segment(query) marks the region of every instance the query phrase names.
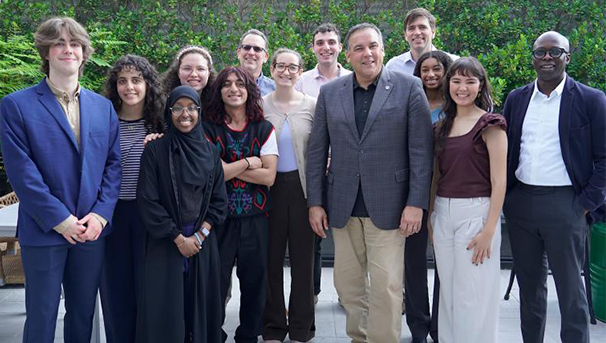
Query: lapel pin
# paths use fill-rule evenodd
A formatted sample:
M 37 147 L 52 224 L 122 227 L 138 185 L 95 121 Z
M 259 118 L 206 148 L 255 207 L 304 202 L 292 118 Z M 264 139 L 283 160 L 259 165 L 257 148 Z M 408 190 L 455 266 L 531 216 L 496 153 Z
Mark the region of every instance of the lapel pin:
M 390 86 L 385 86 L 385 89 L 388 90 L 390 89 Z

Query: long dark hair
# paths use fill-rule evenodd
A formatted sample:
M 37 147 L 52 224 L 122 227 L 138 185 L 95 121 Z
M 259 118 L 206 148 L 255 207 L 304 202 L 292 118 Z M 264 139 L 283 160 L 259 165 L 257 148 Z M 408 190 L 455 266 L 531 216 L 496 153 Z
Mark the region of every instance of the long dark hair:
M 490 113 L 493 108 L 493 104 L 491 96 L 491 85 L 486 72 L 483 66 L 476 58 L 470 57 L 463 57 L 458 59 L 451 65 L 443 79 L 442 88 L 445 100 L 443 110 L 444 118 L 437 123 L 437 127 L 435 135 L 435 155 L 439 156 L 444 147 L 446 139 L 450 133 L 457 113 L 457 105 L 452 98 L 450 94 L 450 81 L 453 76 L 457 74 L 469 77 L 476 77 L 480 82 L 480 91 L 479 95 L 475 100 L 475 105 L 480 108 Z
M 210 101 L 211 95 L 211 87 L 215 80 L 217 74 L 214 68 L 212 58 L 208 50 L 205 47 L 188 45 L 179 50 L 168 69 L 164 73 L 162 76 L 162 83 L 164 86 L 164 91 L 167 95 L 177 87 L 181 85 L 181 82 L 178 75 L 181 63 L 184 56 L 194 53 L 200 54 L 207 62 L 209 70 L 209 77 L 206 85 L 199 94 L 201 101 L 201 108 L 204 110 Z
M 435 58 L 442 66 L 445 74 L 448 70 L 453 62 L 452 58 L 445 52 L 438 50 L 434 51 L 425 52 L 421 55 L 416 63 L 414 70 L 413 75 L 420 78 L 421 76 L 421 69 L 423 62 L 431 58 Z M 423 86 L 424 90 L 425 88 L 424 84 Z
M 122 101 L 117 90 L 117 82 L 119 73 L 127 69 L 133 69 L 140 72 L 146 84 L 146 91 L 143 112 L 145 122 L 149 133 L 155 132 L 160 133 L 164 131 L 163 111 L 164 103 L 164 99 L 158 73 L 152 64 L 146 58 L 135 55 L 125 55 L 116 61 L 113 66 L 108 72 L 105 84 L 105 95 L 112 103 L 117 112 L 121 111 Z
M 229 75 L 235 74 L 238 79 L 244 82 L 247 91 L 246 110 L 246 115 L 248 122 L 256 122 L 264 119 L 262 104 L 262 100 L 259 89 L 249 72 L 241 67 L 228 66 L 219 73 L 212 88 L 211 97 L 211 101 L 206 112 L 205 120 L 206 119 L 217 124 L 221 124 L 225 122 L 229 123 L 231 119 L 226 112 L 224 103 L 222 98 L 221 91 Z

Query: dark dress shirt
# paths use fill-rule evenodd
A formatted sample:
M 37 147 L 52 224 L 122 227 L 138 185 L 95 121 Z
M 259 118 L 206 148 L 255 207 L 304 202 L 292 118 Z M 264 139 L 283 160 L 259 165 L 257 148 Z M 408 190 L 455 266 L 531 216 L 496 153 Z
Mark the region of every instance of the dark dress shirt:
M 353 81 L 354 103 L 355 117 L 355 121 L 359 137 L 361 137 L 368 117 L 369 112 L 375 93 L 379 77 L 378 77 L 365 89 L 359 85 L 355 76 L 354 76 Z M 359 184 L 357 196 L 352 212 L 352 216 L 357 217 L 369 217 L 369 215 L 364 202 L 363 194 L 361 184 Z

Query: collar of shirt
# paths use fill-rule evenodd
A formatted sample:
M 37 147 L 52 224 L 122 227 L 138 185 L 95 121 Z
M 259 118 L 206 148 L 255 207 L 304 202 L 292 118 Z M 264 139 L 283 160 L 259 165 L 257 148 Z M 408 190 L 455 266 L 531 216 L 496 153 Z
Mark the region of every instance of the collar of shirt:
M 356 90 L 357 88 L 361 88 L 364 89 L 358 82 L 354 71 L 353 82 L 353 89 Z M 380 78 L 381 75 L 383 71 L 382 69 L 381 71 L 377 76 L 373 82 L 368 86 L 369 88 L 372 86 L 376 87 Z M 367 88 L 366 90 L 368 90 Z
M 314 79 L 322 78 L 325 79 L 327 78 L 321 73 L 319 68 L 319 64 L 316 64 L 315 68 L 313 69 L 312 70 L 312 75 Z M 343 75 L 341 73 L 347 69 L 344 69 L 340 63 L 337 63 L 338 72 L 337 73 L 337 78 Z
M 567 74 L 565 74 L 563 79 L 559 84 L 552 92 L 552 93 L 548 96 L 540 91 L 538 85 L 538 79 L 535 80 L 533 93 L 531 97 L 531 101 L 538 95 L 536 94 L 540 94 L 544 97 L 550 99 L 559 97 L 562 93 L 564 88 L 567 77 Z
M 75 99 L 79 98 L 81 88 L 79 83 L 75 91 L 71 96 L 66 92 L 63 91 L 57 88 L 51 81 L 47 76 L 45 79 L 51 91 L 55 96 L 56 97 L 61 99 L 66 102 L 69 102 Z
M 404 63 L 408 63 L 411 62 L 416 65 L 416 61 L 413 59 L 411 51 L 407 51 L 407 52 L 401 55 L 402 56 L 402 60 Z M 435 51 L 438 49 L 432 44 L 430 51 Z

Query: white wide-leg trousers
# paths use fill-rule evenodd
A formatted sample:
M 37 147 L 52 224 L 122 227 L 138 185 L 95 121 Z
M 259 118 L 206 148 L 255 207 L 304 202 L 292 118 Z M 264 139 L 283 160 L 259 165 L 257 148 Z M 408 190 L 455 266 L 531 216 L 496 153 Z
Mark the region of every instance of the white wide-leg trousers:
M 492 240 L 491 257 L 478 266 L 472 264 L 473 248 L 467 251 L 467 246 L 484 227 L 490 204 L 490 197 L 474 198 L 449 198 L 437 197 L 430 220 L 432 225 L 436 260 L 440 281 L 440 291 L 438 325 L 439 343 L 494 343 L 498 341 L 499 297 L 501 227 L 499 220 Z

